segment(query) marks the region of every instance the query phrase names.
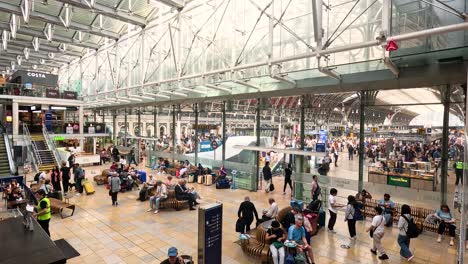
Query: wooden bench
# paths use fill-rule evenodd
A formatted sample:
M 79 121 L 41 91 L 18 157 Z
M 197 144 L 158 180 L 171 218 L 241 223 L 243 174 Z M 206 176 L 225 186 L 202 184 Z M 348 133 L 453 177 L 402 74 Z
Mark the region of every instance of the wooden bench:
M 430 209 L 410 206 L 411 210 L 411 215 L 415 224 L 417 224 L 424 231 L 437 232 L 438 226 L 439 225 L 435 224 L 429 223 L 425 221 L 428 215 L 436 213 L 434 209 Z M 365 208 L 363 214 L 367 216 L 372 217 L 376 215 L 374 208 L 378 205 L 378 200 L 370 199 L 366 199 Z M 402 204 L 395 203 L 395 207 L 393 217 L 393 223 L 397 224 L 401 213 L 401 208 Z
M 60 214 L 62 219 L 68 217 L 73 216 L 75 209 L 75 205 L 73 204 L 66 203 L 60 200 L 53 198 L 49 198 L 50 202 L 51 210 L 52 213 L 58 213 Z M 65 216 L 64 217 L 63 210 L 64 208 L 68 209 L 72 210 L 72 211 L 71 215 Z
M 160 207 L 161 208 L 172 208 L 176 210 L 177 211 L 181 210 L 184 207 L 188 207 L 188 200 L 177 200 L 175 195 L 175 191 L 173 190 L 168 190 L 168 195 L 167 199 L 161 202 Z
M 110 170 L 108 169 L 106 169 L 102 171 L 101 175 L 98 175 L 94 176 L 94 181 L 98 184 L 96 185 L 101 185 L 109 183 L 108 182 L 108 178 L 110 174 Z
M 269 243 L 266 238 L 267 232 L 260 224 L 256 229 L 255 236 L 251 236 L 247 241 L 241 241 L 241 249 L 248 255 L 256 259 L 260 259 L 261 263 L 268 263 L 270 258 L 269 249 Z

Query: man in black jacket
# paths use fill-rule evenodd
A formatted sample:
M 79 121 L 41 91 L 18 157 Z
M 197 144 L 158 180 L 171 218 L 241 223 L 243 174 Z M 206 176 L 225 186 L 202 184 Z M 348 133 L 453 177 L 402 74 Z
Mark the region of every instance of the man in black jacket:
M 257 222 L 259 221 L 258 213 L 253 203 L 251 202 L 249 196 L 245 197 L 244 202 L 241 203 L 238 212 L 238 218 L 243 220 L 242 221 L 245 226 L 245 232 L 251 231 L 250 230 L 250 226 L 253 221 L 254 217 L 254 215 Z
M 268 193 L 270 190 L 270 185 L 272 184 L 271 179 L 272 181 L 272 175 L 271 168 L 269 166 L 269 161 L 265 162 L 265 165 L 262 170 L 263 174 L 263 177 L 266 182 L 266 186 L 265 191 L 266 192 Z
M 197 204 L 197 203 L 194 196 L 193 196 L 187 188 L 184 180 L 179 180 L 178 184 L 175 187 L 175 193 L 176 199 L 180 201 L 187 200 L 189 204 L 190 210 L 195 210 L 194 206 Z

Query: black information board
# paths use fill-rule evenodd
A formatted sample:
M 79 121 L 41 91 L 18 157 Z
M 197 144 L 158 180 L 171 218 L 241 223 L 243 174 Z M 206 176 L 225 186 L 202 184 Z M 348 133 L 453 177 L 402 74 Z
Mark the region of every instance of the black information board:
M 217 203 L 215 204 L 211 204 L 199 209 L 199 241 L 198 245 L 199 249 L 198 262 L 200 264 L 218 264 L 222 263 L 222 221 L 223 211 L 222 204 Z

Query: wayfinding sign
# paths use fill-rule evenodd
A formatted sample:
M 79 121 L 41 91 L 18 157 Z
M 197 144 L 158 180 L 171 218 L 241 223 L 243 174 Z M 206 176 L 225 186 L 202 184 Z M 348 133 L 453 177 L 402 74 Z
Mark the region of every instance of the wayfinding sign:
M 198 238 L 198 263 L 203 264 L 222 263 L 222 225 L 223 207 L 221 203 L 214 203 L 199 208 L 198 213 L 198 231 L 199 229 Z

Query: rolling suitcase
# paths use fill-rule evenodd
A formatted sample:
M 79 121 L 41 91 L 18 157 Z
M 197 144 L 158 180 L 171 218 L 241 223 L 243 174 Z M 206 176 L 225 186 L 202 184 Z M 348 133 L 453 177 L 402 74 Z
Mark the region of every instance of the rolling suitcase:
M 95 191 L 94 187 L 92 183 L 88 181 L 84 181 L 83 186 L 84 189 L 87 195 L 94 194 L 95 192 Z
M 230 187 L 230 183 L 229 179 L 225 178 L 221 179 L 218 179 L 216 183 L 216 189 L 229 189 Z
M 198 184 L 203 184 L 204 182 L 204 175 L 199 175 L 197 181 L 198 179 L 197 183 L 198 181 Z
M 319 211 L 318 224 L 319 228 L 323 227 L 324 225 L 325 227 L 326 217 L 325 211 L 321 210 Z
M 213 184 L 213 176 L 211 175 L 205 175 L 205 185 L 208 186 Z
M 194 174 L 190 174 L 188 178 L 188 182 L 191 183 L 195 182 L 194 181 L 194 177 L 195 175 Z

